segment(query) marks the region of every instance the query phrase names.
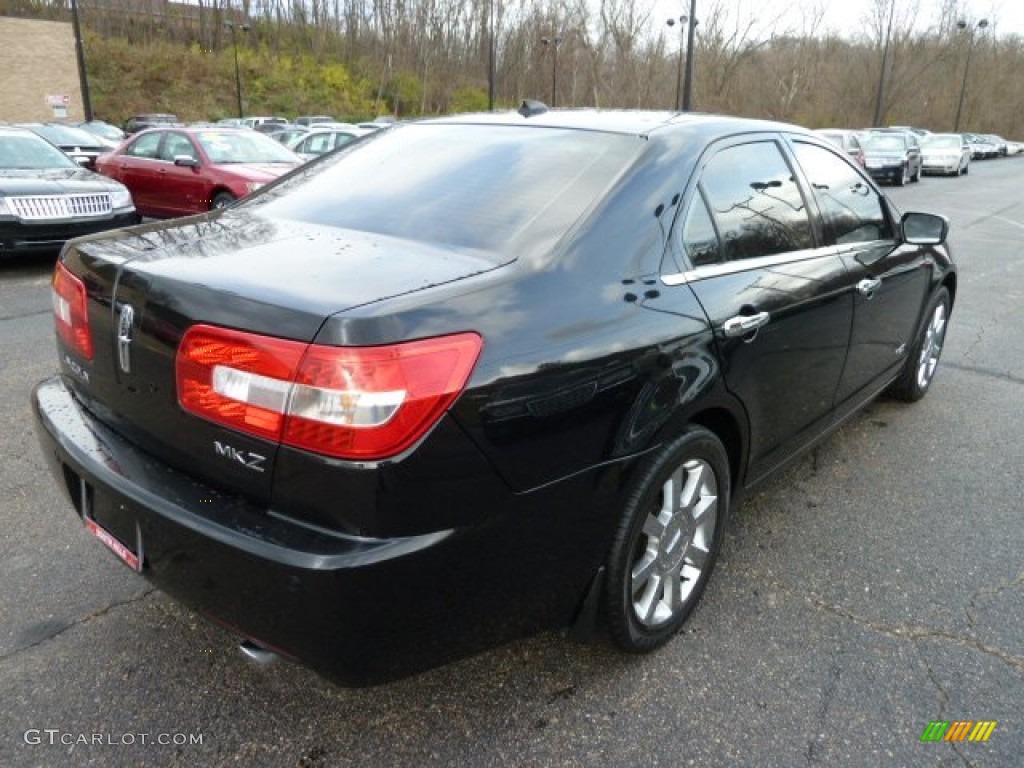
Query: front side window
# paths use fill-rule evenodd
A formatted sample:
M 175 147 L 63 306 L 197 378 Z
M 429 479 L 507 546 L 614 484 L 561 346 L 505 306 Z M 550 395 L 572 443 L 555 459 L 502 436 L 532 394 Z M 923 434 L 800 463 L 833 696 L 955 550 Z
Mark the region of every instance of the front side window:
M 194 146 L 187 136 L 177 133 L 170 133 L 166 136 L 161 154 L 162 159 L 173 162 L 176 157 L 181 156 L 187 156 L 198 161 L 198 154 Z
M 875 241 L 892 238 L 892 231 L 879 196 L 855 169 L 843 159 L 820 147 L 802 142 L 794 142 L 794 150 L 800 165 L 807 177 L 826 223 L 837 243 L 842 244 Z
M 763 141 L 729 147 L 717 153 L 705 167 L 700 183 L 719 231 L 722 257 L 727 262 L 813 248 L 814 242 L 811 225 L 803 198 L 791 170 L 775 142 Z

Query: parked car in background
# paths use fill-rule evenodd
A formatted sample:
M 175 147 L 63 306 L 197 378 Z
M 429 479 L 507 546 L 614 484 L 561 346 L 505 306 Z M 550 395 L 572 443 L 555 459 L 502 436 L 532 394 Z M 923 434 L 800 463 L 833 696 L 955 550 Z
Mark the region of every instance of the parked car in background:
M 57 483 L 88 530 L 133 571 L 245 637 L 249 651 L 277 649 L 348 685 L 383 682 L 546 628 L 574 625 L 584 635 L 602 621 L 612 642 L 628 653 L 648 652 L 670 641 L 693 611 L 710 576 L 736 501 L 885 390 L 900 400 L 918 400 L 933 383 L 957 287 L 943 216 L 898 211 L 843 151 L 808 130 L 782 124 L 692 113 L 531 110 L 463 116 L 401 124 L 319 160 L 226 210 L 70 247 L 57 265 L 57 297 L 77 310 L 57 317 L 60 374 L 38 385 L 33 396 L 40 441 Z M 160 653 L 142 643 L 132 653 Z
M 101 120 L 94 120 L 75 124 L 76 126 L 85 130 L 97 136 L 112 148 L 118 146 L 124 139 L 126 135 L 123 130 L 114 125 L 105 122 Z
M 168 113 L 151 113 L 149 114 L 136 115 L 130 118 L 124 123 L 124 131 L 126 135 L 130 135 L 145 129 L 156 126 L 178 124 L 180 121 L 176 115 Z
M 59 123 L 21 123 L 20 126 L 35 133 L 57 147 L 77 163 L 91 170 L 94 169 L 97 157 L 111 149 L 110 145 L 95 134 L 78 127 Z
M 887 128 L 876 128 L 871 130 L 879 130 L 883 131 L 890 130 L 911 132 L 921 139 L 931 134 L 931 131 L 926 129 L 909 126 L 890 126 Z
M 357 127 L 370 130 L 379 130 L 391 127 L 397 123 L 393 118 L 387 116 L 379 117 L 372 121 L 357 123 Z
M 307 135 L 310 131 L 310 127 L 299 125 L 291 125 L 289 126 L 277 126 L 272 130 L 266 131 L 265 135 L 277 141 L 283 145 L 288 146 L 303 136 Z
M 864 167 L 866 162 L 859 132 L 851 130 L 837 129 L 819 129 L 817 133 L 843 149 L 859 166 Z
M 290 122 L 278 122 L 265 122 L 254 126 L 253 130 L 260 133 L 267 134 L 286 129 L 303 127 Z
M 1008 154 L 1008 142 L 1000 136 L 992 134 L 988 134 L 981 137 L 990 144 L 994 146 L 995 150 L 995 156 L 1000 157 L 1006 157 Z
M 922 138 L 921 146 L 922 164 L 922 172 L 949 175 L 962 175 L 968 173 L 971 156 L 971 149 L 966 139 L 960 134 L 952 133 L 936 134 L 932 133 Z
M 335 118 L 328 115 L 308 115 L 297 117 L 294 121 L 295 124 L 302 126 L 310 126 L 325 123 L 332 123 L 336 122 Z
M 307 133 L 294 139 L 288 146 L 305 160 L 311 160 L 373 132 L 372 130 L 352 125 L 338 124 L 334 125 L 315 125 Z
M 96 166 L 100 172 L 125 184 L 131 191 L 137 207 L 143 215 L 155 217 L 179 216 L 221 208 L 250 193 L 300 164 L 302 159 L 275 141 L 254 131 L 234 128 L 174 128 L 152 129 L 139 133 L 115 151 L 102 157 Z
M 32 131 L 14 126 L 0 126 L 0 259 L 14 255 L 35 253 L 55 255 L 69 238 L 134 224 L 140 221 L 128 189 L 124 185 L 81 167 L 64 153 Z
M 995 144 L 981 134 L 968 133 L 961 134 L 965 137 L 971 150 L 971 155 L 972 159 L 990 159 L 998 156 L 998 149 Z
M 221 118 L 216 121 L 216 125 L 224 127 L 248 127 L 245 122 L 244 118 Z
M 242 118 L 242 126 L 254 129 L 268 124 L 281 125 L 287 125 L 289 122 L 287 118 L 270 116 L 251 116 Z
M 865 159 L 865 168 L 874 179 L 902 186 L 909 181 L 919 181 L 922 173 L 922 162 L 920 146 L 917 137 L 909 132 L 899 131 L 872 131 L 864 135 L 862 143 Z

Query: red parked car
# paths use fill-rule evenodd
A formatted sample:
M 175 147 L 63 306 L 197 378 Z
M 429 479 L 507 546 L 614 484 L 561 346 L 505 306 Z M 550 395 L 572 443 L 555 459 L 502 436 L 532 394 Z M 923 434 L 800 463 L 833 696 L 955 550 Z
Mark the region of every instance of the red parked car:
M 169 217 L 199 213 L 223 207 L 248 194 L 302 163 L 302 158 L 268 137 L 253 131 L 233 128 L 200 128 L 169 127 L 150 129 L 139 133 L 116 150 L 97 159 L 96 170 L 119 181 L 129 188 L 138 211 L 144 216 Z

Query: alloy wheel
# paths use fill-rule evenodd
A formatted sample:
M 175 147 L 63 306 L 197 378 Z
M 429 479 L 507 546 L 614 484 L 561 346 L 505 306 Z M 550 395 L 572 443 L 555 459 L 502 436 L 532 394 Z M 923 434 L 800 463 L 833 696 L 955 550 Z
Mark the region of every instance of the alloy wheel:
M 718 482 L 713 467 L 703 459 L 693 458 L 678 467 L 662 485 L 658 506 L 650 511 L 643 523 L 643 528 L 635 546 L 630 581 L 632 607 L 638 622 L 648 628 L 659 626 L 676 616 L 683 610 L 708 565 L 719 516 Z
M 935 372 L 941 353 L 947 321 L 945 304 L 941 302 L 936 305 L 931 318 L 925 330 L 925 336 L 917 366 L 917 384 L 922 389 L 927 388 Z

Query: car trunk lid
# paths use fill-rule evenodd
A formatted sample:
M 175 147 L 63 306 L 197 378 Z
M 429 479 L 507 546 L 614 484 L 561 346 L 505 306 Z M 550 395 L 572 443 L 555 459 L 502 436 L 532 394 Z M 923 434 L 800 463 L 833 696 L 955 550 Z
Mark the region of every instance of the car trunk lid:
M 85 283 L 94 356 L 91 361 L 79 359 L 67 347 L 61 350 L 62 367 L 82 400 L 100 418 L 158 458 L 221 489 L 244 494 L 258 502 L 269 503 L 277 444 L 189 415 L 179 404 L 176 383 L 176 356 L 181 339 L 191 326 L 202 324 L 310 343 L 328 315 L 494 270 L 499 264 L 489 255 L 464 253 L 370 234 L 228 213 L 182 220 L 176 227 L 148 227 L 80 240 L 65 253 L 64 264 Z

